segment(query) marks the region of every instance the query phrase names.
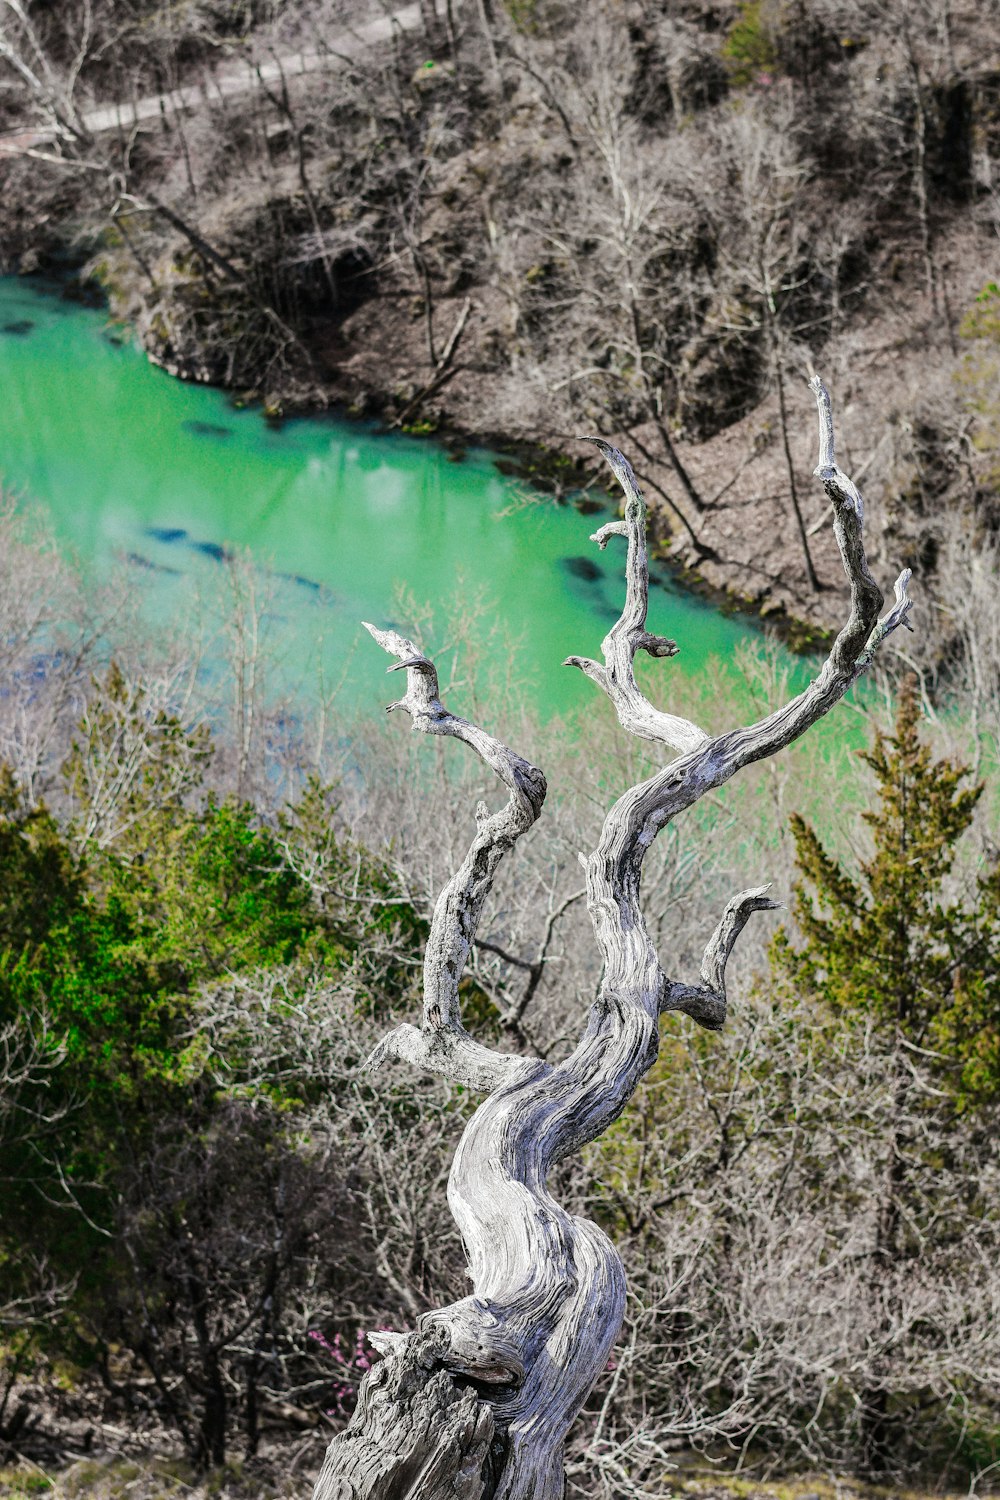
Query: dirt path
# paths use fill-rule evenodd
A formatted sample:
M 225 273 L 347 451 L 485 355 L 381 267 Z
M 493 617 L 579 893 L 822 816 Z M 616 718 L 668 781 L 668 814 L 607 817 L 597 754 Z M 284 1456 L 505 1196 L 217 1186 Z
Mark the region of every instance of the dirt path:
M 206 108 L 222 100 L 250 93 L 259 87 L 342 66 L 374 44 L 389 40 L 395 32 L 416 31 L 421 21 L 420 5 L 414 2 L 390 14 L 379 16 L 334 35 L 325 48 L 308 50 L 257 63 L 247 58 L 218 69 L 197 83 L 131 101 L 120 101 L 81 111 L 79 117 L 85 132 L 96 135 L 110 131 L 128 132 L 141 122 L 161 118 L 164 114 Z M 57 128 L 27 129 L 0 134 L 0 155 L 19 155 L 57 139 Z

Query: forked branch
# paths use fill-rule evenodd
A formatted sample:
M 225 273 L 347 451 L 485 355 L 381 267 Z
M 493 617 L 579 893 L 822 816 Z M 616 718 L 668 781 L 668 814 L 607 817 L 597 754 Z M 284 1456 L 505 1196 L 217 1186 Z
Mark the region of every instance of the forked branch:
M 646 631 L 649 581 L 644 502 L 631 466 L 620 452 L 598 437 L 585 438 L 601 451 L 621 485 L 625 496 L 624 521 L 605 524 L 591 538 L 603 551 L 612 536 L 626 536 L 628 544 L 626 567 L 626 601 L 621 615 L 602 643 L 604 666 L 588 658 L 570 656 L 563 664 L 577 666 L 609 695 L 623 728 L 640 737 L 667 744 L 684 753 L 707 743 L 707 735 L 693 723 L 654 708 L 643 695 L 634 680 L 634 658 L 639 650 L 659 659 L 676 655 L 679 649 L 676 642 Z
M 466 858 L 437 899 L 425 952 L 423 974 L 423 1019 L 420 1028 L 405 1023 L 386 1036 L 368 1061 L 374 1070 L 390 1055 L 424 1066 L 476 1090 L 488 1092 L 538 1066 L 524 1058 L 495 1051 L 472 1039 L 461 1021 L 459 985 L 499 863 L 540 814 L 547 789 L 542 772 L 472 722 L 451 713 L 441 704 L 436 667 L 413 642 L 393 631 L 385 631 L 365 622 L 365 627 L 379 644 L 398 660 L 387 671 L 406 670 L 407 686 L 404 696 L 388 706 L 388 711 L 402 710 L 410 715 L 414 731 L 457 738 L 470 746 L 509 791 L 508 804 L 492 816 L 482 803 L 476 813 L 478 828 Z
M 834 531 L 851 591 L 850 613 L 818 675 L 803 692 L 763 719 L 709 739 L 684 721 L 657 712 L 636 687 L 630 671 L 637 635 L 644 627 L 649 592 L 641 498 L 628 462 L 608 444 L 599 444 L 625 494 L 625 521 L 603 528 L 593 538 L 603 547 L 611 535 L 627 535 L 629 548 L 627 596 L 622 615 L 603 643 L 607 668 L 570 658 L 608 693 L 624 726 L 676 749 L 691 730 L 701 741 L 646 781 L 628 790 L 608 813 L 597 850 L 588 861 L 589 904 L 609 975 L 617 987 L 628 984 L 629 970 L 635 977 L 639 943 L 635 933 L 646 932 L 639 904 L 641 862 L 656 836 L 674 817 L 750 763 L 772 755 L 789 744 L 832 708 L 870 664 L 878 647 L 898 625 L 908 625 L 907 569 L 895 581 L 895 603 L 881 620 L 882 593 L 870 574 L 863 544 L 863 502 L 857 487 L 835 464 L 831 400 L 818 377 L 811 382 L 820 418 L 820 450 L 817 470 L 835 510 Z M 716 979 L 705 986 L 679 986 L 663 979 L 664 1008 L 685 1010 L 703 1025 L 719 1025 L 724 1014 L 724 965 L 734 939 L 750 912 L 764 907 L 750 904 L 726 945 Z M 731 903 L 726 916 L 738 911 L 747 894 Z M 626 642 L 628 646 L 628 681 L 622 686 Z M 648 957 L 642 959 L 648 993 Z M 706 990 L 723 997 L 720 1005 Z

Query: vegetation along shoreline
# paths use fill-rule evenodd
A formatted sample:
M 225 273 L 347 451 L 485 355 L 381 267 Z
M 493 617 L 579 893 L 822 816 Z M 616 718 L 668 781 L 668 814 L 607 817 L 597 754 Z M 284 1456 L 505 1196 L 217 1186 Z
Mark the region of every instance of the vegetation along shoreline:
M 933 600 L 942 588 L 947 554 L 994 527 L 999 294 L 991 264 L 1000 109 L 1000 58 L 982 6 L 925 7 L 901 29 L 891 5 L 811 6 L 800 11 L 730 0 L 707 6 L 599 5 L 587 35 L 575 33 L 571 8 L 532 2 L 481 15 L 474 5 L 416 9 L 386 38 L 369 37 L 358 6 L 224 7 L 212 22 L 153 17 L 81 40 L 68 25 L 34 37 L 47 56 L 46 88 L 35 90 L 23 68 L 0 99 L 0 264 L 23 271 L 73 256 L 155 361 L 178 374 L 255 395 L 275 413 L 334 405 L 398 425 L 528 454 L 528 468 L 559 488 L 561 434 L 600 433 L 634 454 L 660 549 L 692 579 L 800 636 L 792 620 L 822 630 L 844 582 L 812 471 L 806 379 L 820 361 L 841 413 L 842 451 L 864 478 L 873 564 L 914 566 Z M 101 101 L 167 97 L 169 105 L 112 129 Z M 62 120 L 48 145 L 29 146 L 22 127 L 53 120 Z M 12 56 L 27 65 L 32 37 L 11 32 Z M 326 57 L 330 66 L 288 66 L 281 59 Z M 225 81 L 240 67 L 249 82 L 237 93 Z M 176 102 L 197 84 L 198 107 Z

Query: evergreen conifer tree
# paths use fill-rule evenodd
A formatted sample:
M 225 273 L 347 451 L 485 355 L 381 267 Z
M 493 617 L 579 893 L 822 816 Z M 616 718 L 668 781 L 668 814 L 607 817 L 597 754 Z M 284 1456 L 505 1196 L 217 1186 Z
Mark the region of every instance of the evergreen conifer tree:
M 904 682 L 893 733 L 877 733 L 873 747 L 862 756 L 875 774 L 878 796 L 876 809 L 863 815 L 871 830 L 873 852 L 851 873 L 826 850 L 817 832 L 798 815 L 792 823 L 801 882 L 796 888 L 794 909 L 804 941 L 794 948 L 786 931 L 779 932 L 772 949 L 772 973 L 779 987 L 815 1004 L 819 1015 L 835 1018 L 849 1048 L 855 1040 L 882 1073 L 879 1107 L 873 1113 L 867 1093 L 865 1128 L 877 1140 L 878 1181 L 871 1218 L 870 1289 L 883 1355 L 867 1362 L 867 1387 L 856 1392 L 862 1464 L 874 1473 L 884 1469 L 911 1407 L 900 1399 L 891 1367 L 896 1288 L 918 1262 L 928 1239 L 946 1240 L 951 1199 L 968 1211 L 976 1183 L 953 1182 L 953 1153 L 944 1143 L 978 1130 L 977 1117 L 1000 1102 L 1000 863 L 988 855 L 963 887 L 954 875 L 959 842 L 970 828 L 983 788 L 970 782 L 968 768 L 945 759 L 935 760 L 920 736 L 920 706 L 913 677 Z

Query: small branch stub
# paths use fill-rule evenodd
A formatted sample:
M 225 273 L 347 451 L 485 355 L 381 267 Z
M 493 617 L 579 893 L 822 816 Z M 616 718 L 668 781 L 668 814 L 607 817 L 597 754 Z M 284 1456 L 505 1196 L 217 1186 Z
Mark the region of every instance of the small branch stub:
M 736 941 L 753 912 L 781 909 L 782 903 L 767 896 L 769 885 L 742 892 L 731 900 L 706 947 L 701 967 L 702 985 L 689 986 L 665 980 L 660 1012 L 679 1011 L 688 1015 L 705 1029 L 720 1030 L 726 1021 L 728 1005 L 725 982 L 726 965 Z

